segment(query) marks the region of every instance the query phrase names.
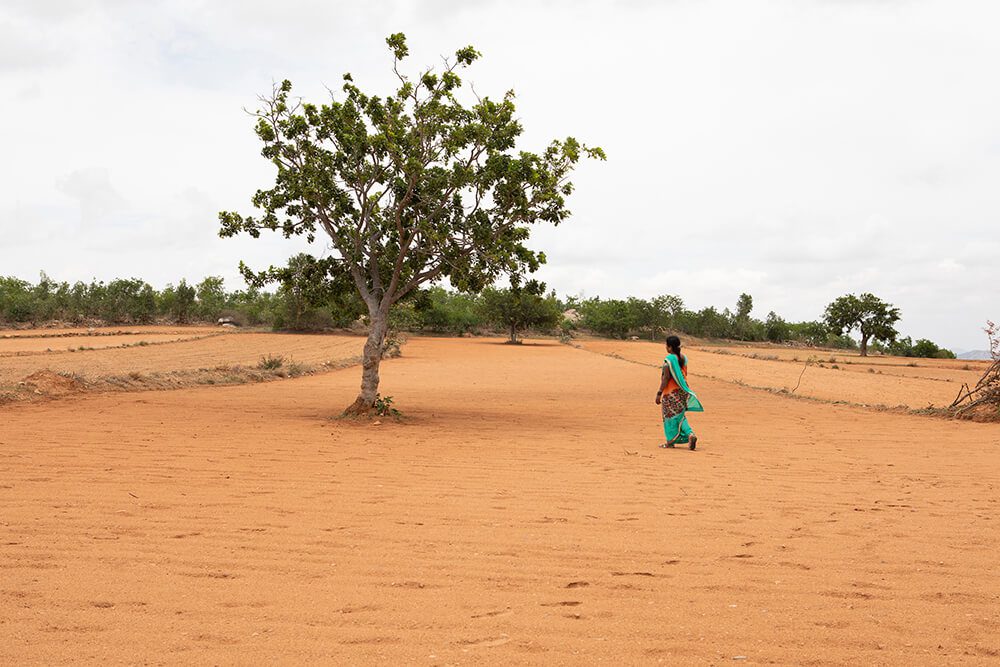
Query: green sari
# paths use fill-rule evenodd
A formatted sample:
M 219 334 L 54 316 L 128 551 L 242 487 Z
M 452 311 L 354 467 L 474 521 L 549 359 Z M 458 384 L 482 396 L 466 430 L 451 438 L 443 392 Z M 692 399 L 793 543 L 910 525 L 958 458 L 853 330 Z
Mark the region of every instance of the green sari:
M 704 408 L 698 398 L 690 388 L 681 369 L 680 361 L 676 355 L 668 354 L 664 361 L 664 367 L 668 368 L 672 377 L 679 387 L 661 398 L 661 403 L 664 431 L 668 445 L 688 444 L 693 431 L 687 421 L 686 412 L 703 412 Z

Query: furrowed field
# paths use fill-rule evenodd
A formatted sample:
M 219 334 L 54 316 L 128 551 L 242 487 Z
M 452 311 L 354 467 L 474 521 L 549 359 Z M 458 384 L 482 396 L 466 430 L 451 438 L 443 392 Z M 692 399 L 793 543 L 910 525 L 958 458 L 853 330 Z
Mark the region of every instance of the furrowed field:
M 698 451 L 663 450 L 655 394 L 663 352 L 660 344 L 586 339 L 571 346 L 540 339 L 518 347 L 483 338 L 410 338 L 401 357 L 383 362 L 381 390 L 404 415 L 376 423 L 333 419 L 357 395 L 362 337 L 258 333 L 191 327 L 129 327 L 118 330 L 6 331 L 0 348 L 0 664 L 56 664 L 72 662 L 189 663 L 578 664 L 993 664 L 1000 655 L 1000 582 L 997 578 L 1000 436 L 996 426 L 915 414 L 916 409 L 945 406 L 985 369 L 980 362 L 855 356 L 850 353 L 788 348 L 690 345 L 691 382 L 708 409 L 690 418 L 700 438 Z

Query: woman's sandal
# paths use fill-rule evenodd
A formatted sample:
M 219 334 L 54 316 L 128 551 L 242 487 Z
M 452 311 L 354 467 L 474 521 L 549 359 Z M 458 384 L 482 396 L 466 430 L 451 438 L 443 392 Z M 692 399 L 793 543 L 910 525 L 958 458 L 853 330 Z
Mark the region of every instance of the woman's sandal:
M 675 445 L 671 443 L 664 443 L 660 445 L 659 444 L 659 448 L 663 448 L 666 449 L 671 448 L 675 448 Z

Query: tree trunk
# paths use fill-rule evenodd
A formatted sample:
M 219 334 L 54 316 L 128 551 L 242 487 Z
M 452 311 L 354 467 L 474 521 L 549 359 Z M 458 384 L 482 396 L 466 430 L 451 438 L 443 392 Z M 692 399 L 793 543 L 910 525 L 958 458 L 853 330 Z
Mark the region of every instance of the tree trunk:
M 861 338 L 860 349 L 860 356 L 865 357 L 867 356 L 868 337 L 863 334 Z
M 516 325 L 512 323 L 510 326 L 510 338 L 509 342 L 513 344 L 517 344 L 517 332 Z
M 360 415 L 368 413 L 373 407 L 378 394 L 379 380 L 379 368 L 384 348 L 385 339 L 388 328 L 388 315 L 380 308 L 370 309 L 370 331 L 364 348 L 362 364 L 363 368 L 361 390 L 357 398 L 345 411 L 345 415 Z

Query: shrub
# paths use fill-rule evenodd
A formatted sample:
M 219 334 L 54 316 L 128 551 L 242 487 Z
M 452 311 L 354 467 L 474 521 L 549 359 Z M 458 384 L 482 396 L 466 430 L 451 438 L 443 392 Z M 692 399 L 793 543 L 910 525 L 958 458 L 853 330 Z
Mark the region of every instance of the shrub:
M 276 370 L 280 368 L 284 365 L 285 359 L 282 355 L 269 355 L 265 356 L 262 356 L 257 365 L 258 368 L 262 370 Z

